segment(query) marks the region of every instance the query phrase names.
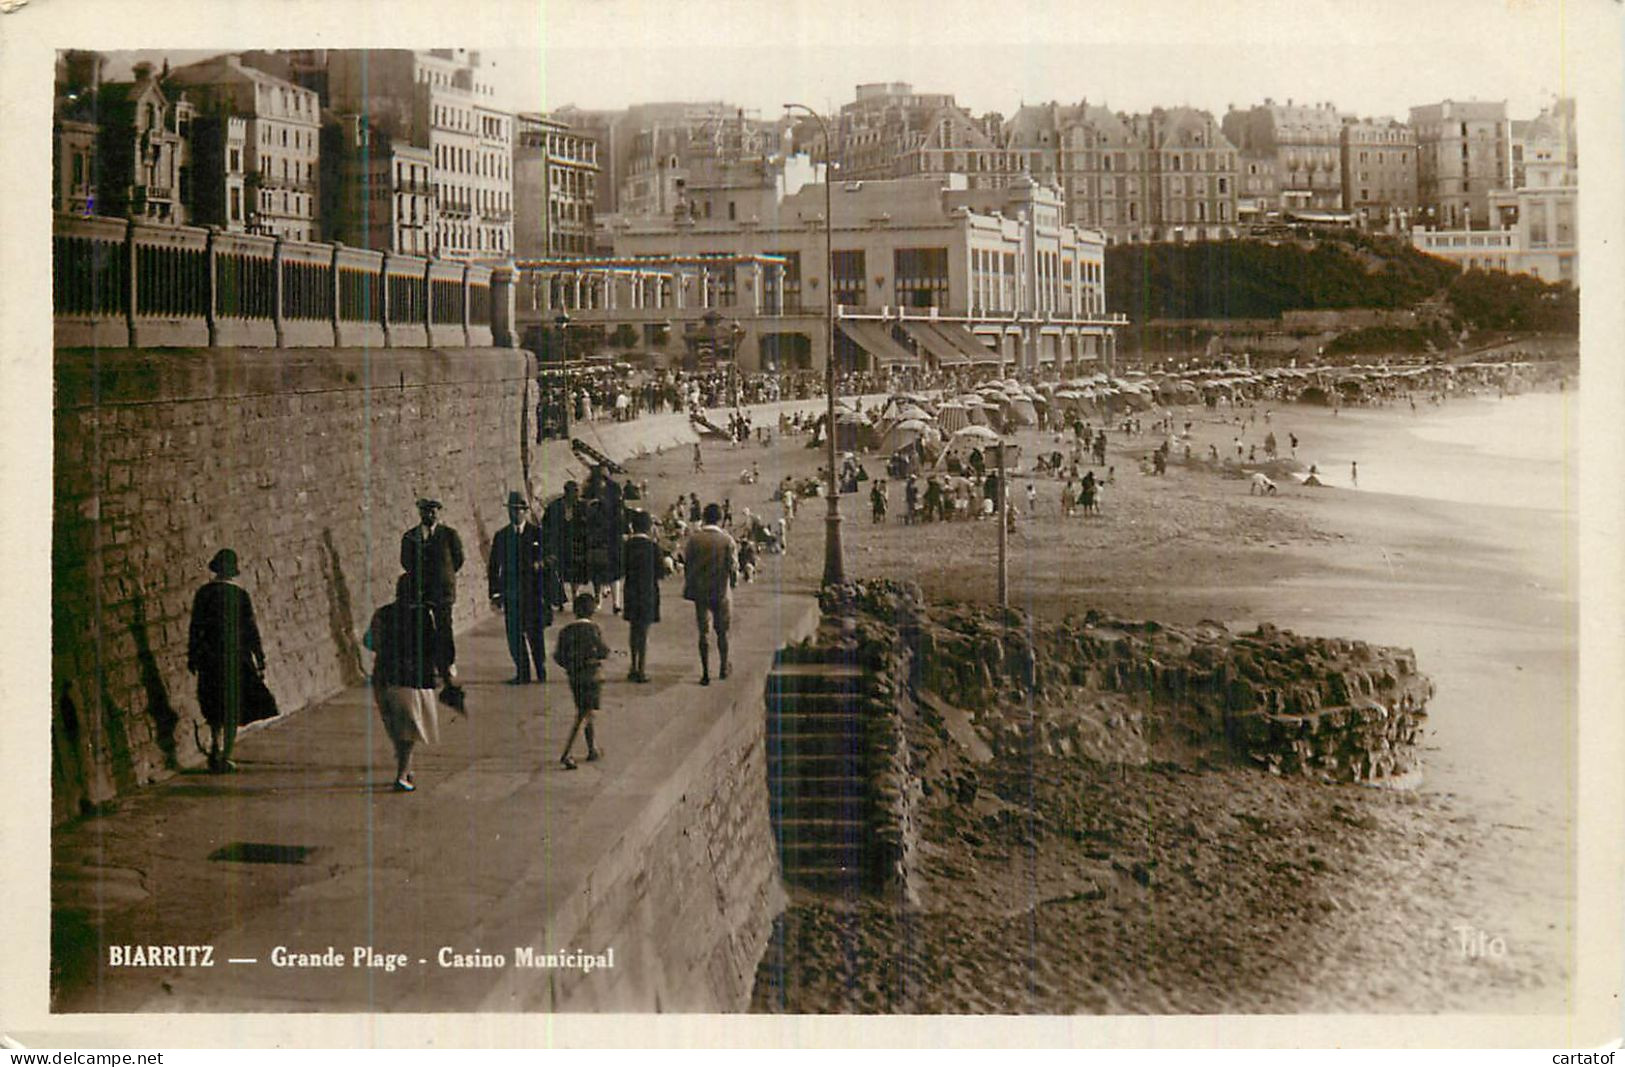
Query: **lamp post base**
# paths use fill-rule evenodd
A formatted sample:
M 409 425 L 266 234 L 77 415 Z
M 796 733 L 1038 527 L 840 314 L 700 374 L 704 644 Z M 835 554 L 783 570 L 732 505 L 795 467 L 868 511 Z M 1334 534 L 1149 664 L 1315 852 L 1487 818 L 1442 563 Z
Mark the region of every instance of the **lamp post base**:
M 832 497 L 829 502 L 828 512 L 826 518 L 825 559 L 823 577 L 823 585 L 827 586 L 839 584 L 845 581 L 841 532 L 842 518 L 839 511 L 837 498 Z

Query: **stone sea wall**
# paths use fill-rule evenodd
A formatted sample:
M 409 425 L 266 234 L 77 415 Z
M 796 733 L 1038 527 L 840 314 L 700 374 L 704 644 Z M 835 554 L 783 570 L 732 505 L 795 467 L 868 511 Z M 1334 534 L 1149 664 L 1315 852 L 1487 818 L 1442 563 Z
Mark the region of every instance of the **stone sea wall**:
M 467 558 L 459 584 L 458 627 L 485 614 L 485 563 L 491 533 L 503 523 L 506 493 L 526 485 L 533 390 L 526 352 L 510 349 L 388 349 L 289 350 L 288 349 L 57 350 L 55 367 L 52 640 L 53 823 L 92 810 L 123 792 L 200 762 L 193 731 L 202 728 L 185 652 L 192 595 L 210 577 L 205 564 L 222 546 L 236 549 L 265 644 L 268 684 L 285 713 L 361 680 L 364 660 L 359 642 L 374 609 L 392 598 L 402 532 L 417 522 L 414 500 L 427 494 L 445 502 L 444 521 L 461 532 Z
M 768 812 L 765 729 L 761 705 L 747 696 L 722 708 L 715 723 L 662 781 L 647 786 L 648 800 L 629 823 L 612 827 L 582 826 L 575 831 L 618 834 L 615 846 L 580 879 L 580 891 L 552 903 L 540 943 L 549 946 L 615 946 L 616 967 L 592 972 L 510 970 L 478 1006 L 480 1010 L 498 1012 L 737 1012 L 748 1007 L 756 968 L 785 899 Z

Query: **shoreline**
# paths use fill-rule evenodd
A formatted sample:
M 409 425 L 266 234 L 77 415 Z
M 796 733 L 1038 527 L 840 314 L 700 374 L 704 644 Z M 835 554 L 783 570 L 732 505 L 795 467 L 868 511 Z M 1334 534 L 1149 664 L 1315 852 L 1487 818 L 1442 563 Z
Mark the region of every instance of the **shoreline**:
M 1136 458 L 1159 439 L 1111 434 L 1116 483 L 1105 490 L 1101 517 L 1062 519 L 1057 481 L 1037 479 L 1038 515 L 1026 515 L 1024 477 L 1014 480 L 1023 512 L 1010 542 L 1011 605 L 1052 619 L 1093 608 L 1125 618 L 1184 624 L 1213 619 L 1412 648 L 1439 690 L 1431 706 L 1421 782 L 1411 789 L 1362 790 L 1274 780 L 1248 771 L 1211 772 L 1262 810 L 1298 811 L 1311 838 L 1326 830 L 1309 815 L 1333 802 L 1361 810 L 1378 855 L 1364 854 L 1349 867 L 1301 874 L 1340 901 L 1346 893 L 1364 903 L 1328 912 L 1302 929 L 1266 934 L 1256 950 L 1268 955 L 1347 937 L 1362 923 L 1375 948 L 1288 994 L 1261 971 L 1241 967 L 1232 1000 L 1215 1000 L 1215 990 L 1187 998 L 1147 975 L 1137 1003 L 1121 990 L 1098 1008 L 1040 997 L 1025 1007 L 947 1005 L 928 999 L 850 1001 L 805 973 L 795 996 L 763 1010 L 1158 1010 L 1278 1010 L 1338 1004 L 1330 1010 L 1424 1011 L 1496 1005 L 1516 1012 L 1558 1008 L 1573 972 L 1576 708 L 1577 614 L 1573 512 L 1283 483 L 1279 497 L 1249 497 L 1244 479 L 1175 461 L 1164 478 L 1140 474 Z M 892 486 L 892 520 L 871 525 L 866 494 L 842 497 L 848 577 L 908 577 L 931 598 L 991 602 L 995 527 L 977 522 L 901 526 L 901 486 Z M 1398 441 L 1401 426 L 1460 425 L 1504 402 L 1477 396 L 1414 415 L 1397 407 L 1331 411 L 1287 404 L 1273 409 L 1270 430 L 1300 434 L 1300 453 L 1347 446 L 1378 457 L 1373 437 Z M 822 454 L 796 438 L 770 450 L 707 445 L 709 469 L 761 463 L 762 485 L 732 487 L 736 516 L 747 506 L 771 519 L 780 513 L 763 498 L 781 476 L 811 474 Z M 810 500 L 793 529 L 781 576 L 786 585 L 816 587 L 821 560 L 823 502 Z M 1455 925 L 1503 938 L 1518 959 L 1489 971 L 1476 960 L 1448 959 Z M 782 935 L 823 937 L 841 913 L 829 902 L 796 893 Z M 690 487 L 685 457 L 650 457 L 653 506 Z M 1192 419 L 1194 453 L 1230 444 L 1235 428 L 1199 409 L 1175 409 L 1176 422 Z M 899 918 L 865 912 L 849 933 L 882 955 Z M 1245 897 L 1262 875 L 1250 869 L 1233 873 Z M 1382 976 L 1402 973 L 1417 980 L 1409 996 Z M 956 891 L 946 898 L 954 909 L 982 907 Z M 908 922 L 945 923 L 942 911 L 929 909 Z M 1126 772 L 1155 790 L 1167 784 L 1140 772 Z M 1018 436 L 1025 447 L 1047 440 L 1029 429 Z M 1002 878 L 984 862 L 979 877 L 994 885 Z M 1249 441 L 1265 434 L 1261 405 Z M 1183 795 L 1200 795 L 1209 785 L 1185 782 Z M 1093 957 L 1076 942 L 1061 951 Z M 1163 909 L 1192 906 L 1162 897 Z M 1299 861 L 1258 856 L 1264 865 Z

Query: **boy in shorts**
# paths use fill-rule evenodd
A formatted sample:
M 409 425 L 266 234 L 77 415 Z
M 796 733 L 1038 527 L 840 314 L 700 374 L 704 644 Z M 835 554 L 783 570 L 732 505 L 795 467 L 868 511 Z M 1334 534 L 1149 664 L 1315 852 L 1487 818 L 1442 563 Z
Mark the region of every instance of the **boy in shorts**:
M 576 596 L 573 606 L 576 620 L 563 628 L 558 635 L 554 659 L 566 672 L 577 714 L 559 762 L 566 770 L 576 769 L 577 765 L 571 754 L 578 733 L 584 730 L 587 747 L 587 761 L 602 759 L 603 751 L 595 745 L 594 714 L 599 709 L 601 692 L 600 667 L 610 651 L 597 624 L 590 619 L 598 602 L 592 594 L 584 592 Z

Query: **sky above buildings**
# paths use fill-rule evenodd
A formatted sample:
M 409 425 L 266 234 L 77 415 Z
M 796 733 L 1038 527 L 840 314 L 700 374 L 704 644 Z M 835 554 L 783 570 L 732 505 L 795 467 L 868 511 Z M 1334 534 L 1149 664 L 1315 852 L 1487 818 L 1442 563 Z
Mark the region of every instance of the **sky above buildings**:
M 503 102 L 518 110 L 551 110 L 567 104 L 607 110 L 655 100 L 723 100 L 771 117 L 789 100 L 830 111 L 851 100 L 858 83 L 906 81 L 922 92 L 951 92 L 971 111 L 1011 113 L 1023 103 L 1092 101 L 1130 112 L 1182 104 L 1222 112 L 1264 101 L 1332 102 L 1343 111 L 1404 118 L 1411 105 L 1447 99 L 1507 99 L 1512 116 L 1531 115 L 1554 94 L 1578 95 L 1592 64 L 1589 51 L 1598 17 L 1619 8 L 1612 0 L 968 0 L 549 0 L 538 2 L 491 0 L 448 22 L 443 7 L 408 2 L 394 19 L 347 19 L 309 31 L 281 24 L 251 39 L 233 31 L 232 46 L 455 46 L 480 48 Z M 138 53 L 119 53 L 111 73 L 121 77 Z M 172 49 L 172 63 L 209 53 Z M 378 2 L 348 5 L 352 10 L 379 11 Z
M 790 99 L 823 109 L 850 101 L 859 82 L 908 81 L 919 91 L 952 92 L 971 110 L 1010 113 L 1023 102 L 1091 100 L 1129 111 L 1184 104 L 1221 112 L 1270 98 L 1333 102 L 1346 111 L 1404 116 L 1410 105 L 1450 98 L 1508 99 L 1514 114 L 1531 113 L 1550 94 L 1570 91 L 1584 42 L 1574 38 L 1572 12 L 1580 5 L 1613 7 L 1604 0 L 1145 0 L 834 0 L 779 4 L 736 2 L 658 5 L 627 0 L 547 5 L 537 22 L 545 41 L 545 71 L 528 70 L 521 56 L 506 57 L 516 93 L 556 106 L 615 107 L 652 99 L 723 99 L 770 114 Z

